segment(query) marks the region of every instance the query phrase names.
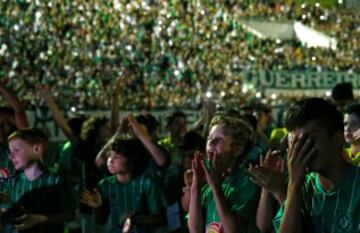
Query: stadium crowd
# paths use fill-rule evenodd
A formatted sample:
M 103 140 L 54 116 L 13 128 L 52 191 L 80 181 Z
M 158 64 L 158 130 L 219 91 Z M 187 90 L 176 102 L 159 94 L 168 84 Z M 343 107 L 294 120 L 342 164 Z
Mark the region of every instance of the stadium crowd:
M 5 104 L 0 110 L 0 233 L 105 233 L 109 232 L 138 233 L 197 233 L 201 232 L 284 233 L 323 232 L 359 233 L 360 226 L 360 104 L 356 103 L 351 83 L 337 83 L 328 98 L 283 99 L 264 96 L 260 87 L 245 86 L 243 71 L 288 71 L 295 72 L 324 71 L 358 73 L 360 66 L 360 17 L 356 11 L 326 8 L 320 5 L 299 5 L 289 0 L 279 1 L 256 0 L 194 1 L 133 0 L 129 1 L 2 0 L 0 6 L 0 95 Z M 299 21 L 338 39 L 337 49 L 309 48 L 295 39 L 283 40 L 259 39 L 245 29 L 241 23 L 247 19 L 288 22 Z M 59 143 L 59 150 L 49 152 L 49 137 L 43 129 L 31 127 L 26 111 L 44 106 L 67 140 Z M 108 110 L 111 116 L 68 114 L 70 110 Z M 148 110 L 167 109 L 170 113 L 163 125 Z M 193 109 L 202 111 L 194 126 L 190 125 L 186 114 L 184 110 Z M 272 101 L 279 101 L 287 108 L 275 114 Z M 120 110 L 129 110 L 128 115 L 120 116 Z
M 35 95 L 35 83 L 41 83 L 53 86 L 53 93 L 56 99 L 61 99 L 60 104 L 65 110 L 75 106 L 79 109 L 106 109 L 109 104 L 112 82 L 116 77 L 124 77 L 120 107 L 127 110 L 180 108 L 189 109 L 199 109 L 202 100 L 208 89 L 228 103 L 236 103 L 239 98 L 247 98 L 242 95 L 242 72 L 248 70 L 267 70 L 359 72 L 359 53 L 360 23 L 359 14 L 351 10 L 327 9 L 320 5 L 301 5 L 285 1 L 278 1 L 263 3 L 263 1 L 209 1 L 193 2 L 171 1 L 113 1 L 105 3 L 101 1 L 65 1 L 61 0 L 39 1 L 22 1 L 4 1 L 0 6 L 0 62 L 2 79 L 23 98 L 30 109 L 42 103 Z M 336 50 L 317 48 L 308 48 L 295 39 L 282 41 L 257 38 L 242 27 L 241 20 L 250 18 L 271 21 L 300 21 L 337 39 L 338 45 Z

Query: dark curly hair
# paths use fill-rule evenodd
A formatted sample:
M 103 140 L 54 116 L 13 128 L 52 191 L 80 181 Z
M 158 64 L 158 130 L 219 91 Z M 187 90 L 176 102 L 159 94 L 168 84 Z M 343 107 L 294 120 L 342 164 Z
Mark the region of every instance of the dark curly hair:
M 143 145 L 140 140 L 131 138 L 130 139 L 122 138 L 117 138 L 110 146 L 111 150 L 127 158 L 130 166 L 132 167 L 132 172 L 134 176 L 136 176 L 144 172 L 148 166 L 149 162 L 149 155 L 147 151 Z

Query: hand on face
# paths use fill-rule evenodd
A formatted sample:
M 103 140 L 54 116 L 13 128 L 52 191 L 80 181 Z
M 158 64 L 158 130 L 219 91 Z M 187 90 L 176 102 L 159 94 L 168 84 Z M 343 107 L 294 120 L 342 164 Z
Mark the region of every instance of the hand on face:
M 290 145 L 289 146 L 287 161 L 289 173 L 289 184 L 294 185 L 297 187 L 302 185 L 306 172 L 309 163 L 315 154 L 316 151 L 313 140 L 307 136 L 303 133 L 293 135 L 291 136 L 292 140 L 289 141 Z
M 358 129 L 352 133 L 354 134 L 352 135 L 354 140 L 360 143 L 360 128 Z
M 206 180 L 210 187 L 215 188 L 221 186 L 221 183 L 226 175 L 223 170 L 219 159 L 219 155 L 216 153 L 208 153 L 208 160 L 202 160 L 201 163 L 202 168 L 203 168 Z

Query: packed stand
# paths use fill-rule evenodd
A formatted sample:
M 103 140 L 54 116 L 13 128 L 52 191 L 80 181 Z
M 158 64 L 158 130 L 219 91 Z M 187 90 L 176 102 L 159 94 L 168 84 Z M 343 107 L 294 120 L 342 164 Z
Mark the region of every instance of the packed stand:
M 183 108 L 188 109 L 198 109 L 201 105 L 201 99 L 208 90 L 231 104 L 241 97 L 242 71 L 249 70 L 277 70 L 359 72 L 359 16 L 355 11 L 323 8 L 317 5 L 301 5 L 282 2 L 268 3 L 261 1 L 190 2 L 168 1 L 114 1 L 106 3 L 94 0 L 89 2 L 53 0 L 51 1 L 5 1 L 0 6 L 1 17 L 0 52 L 1 76 L 7 80 L 9 86 L 22 96 L 27 106 L 34 108 L 42 102 L 36 97 L 34 83 L 56 85 L 54 96 L 61 100 L 61 106 L 69 110 L 73 105 L 78 109 L 106 109 L 109 104 L 111 80 L 120 76 L 124 77 L 123 85 L 127 87 L 122 90 L 122 108 L 127 110 Z M 252 18 L 279 21 L 290 21 L 299 20 L 308 25 L 335 37 L 339 41 L 337 50 L 304 47 L 297 41 L 260 40 L 242 28 L 241 20 Z

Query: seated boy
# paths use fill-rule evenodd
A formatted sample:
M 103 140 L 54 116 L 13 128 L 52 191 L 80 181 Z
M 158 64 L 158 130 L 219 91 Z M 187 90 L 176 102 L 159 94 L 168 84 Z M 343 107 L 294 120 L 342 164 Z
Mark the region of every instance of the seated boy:
M 3 223 L 3 232 L 16 232 L 16 231 L 29 233 L 33 232 L 39 233 L 44 232 L 63 233 L 64 229 L 64 222 L 73 218 L 74 214 L 70 209 L 71 203 L 67 187 L 61 177 L 48 171 L 47 169 L 43 167 L 42 161 L 47 149 L 48 143 L 46 135 L 41 131 L 37 129 L 25 129 L 16 131 L 8 137 L 10 153 L 10 158 L 13 165 L 17 172 L 15 176 L 8 181 L 6 185 L 6 189 L 10 198 L 9 202 L 0 206 L 5 210 L 1 214 L 1 219 Z

